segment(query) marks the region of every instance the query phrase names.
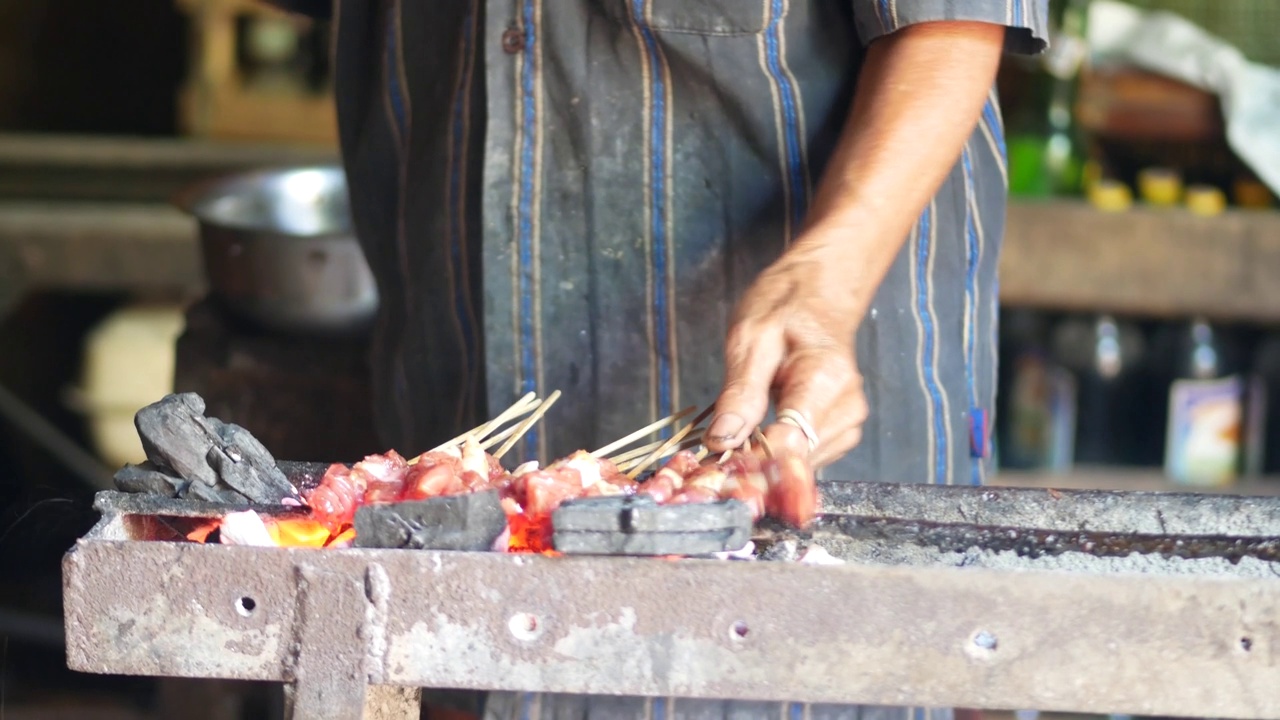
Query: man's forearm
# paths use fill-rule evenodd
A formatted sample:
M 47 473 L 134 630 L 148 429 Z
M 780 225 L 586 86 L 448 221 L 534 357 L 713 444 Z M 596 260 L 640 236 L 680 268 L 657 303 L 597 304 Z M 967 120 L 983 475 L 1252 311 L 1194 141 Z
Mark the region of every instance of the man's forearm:
M 911 26 L 878 40 L 870 45 L 846 125 L 811 205 L 804 230 L 792 251 L 824 265 L 838 264 L 846 297 L 841 298 L 854 315 L 850 322 L 859 323 L 915 221 L 956 162 L 979 117 L 996 74 L 1003 45 L 1004 27 L 977 22 L 938 22 Z

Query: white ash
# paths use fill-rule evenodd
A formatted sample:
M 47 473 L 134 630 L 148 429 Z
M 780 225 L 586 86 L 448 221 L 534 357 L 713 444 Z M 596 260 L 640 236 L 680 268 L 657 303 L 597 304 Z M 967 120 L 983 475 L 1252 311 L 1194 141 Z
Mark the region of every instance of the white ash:
M 808 542 L 812 546 L 819 545 L 836 557 L 854 563 L 893 566 L 932 566 L 975 567 L 1009 570 L 1049 570 L 1075 572 L 1133 574 L 1199 575 L 1280 579 L 1280 564 L 1246 557 L 1234 564 L 1223 558 L 1186 559 L 1149 554 L 1133 553 L 1124 557 L 1100 557 L 1078 552 L 1067 552 L 1057 555 L 1045 555 L 1035 558 L 1019 555 L 1012 550 L 994 551 L 972 547 L 962 552 L 943 551 L 908 543 L 891 543 L 883 541 L 855 540 L 843 537 L 825 536 Z
M 219 526 L 219 536 L 221 544 L 232 545 L 268 547 L 275 547 L 276 543 L 272 538 L 262 519 L 255 511 L 247 511 L 230 513 L 224 516 Z
M 749 540 L 741 549 L 734 551 L 713 553 L 712 555 L 717 559 L 726 560 L 752 560 L 756 559 L 756 548 L 755 543 Z
M 491 550 L 495 552 L 509 552 L 510 536 L 510 527 L 508 526 L 503 529 L 501 534 L 494 540 Z
M 844 564 L 845 560 L 840 559 L 833 556 L 820 545 L 815 544 L 810 546 L 798 560 L 801 564 L 824 565 L 833 565 Z

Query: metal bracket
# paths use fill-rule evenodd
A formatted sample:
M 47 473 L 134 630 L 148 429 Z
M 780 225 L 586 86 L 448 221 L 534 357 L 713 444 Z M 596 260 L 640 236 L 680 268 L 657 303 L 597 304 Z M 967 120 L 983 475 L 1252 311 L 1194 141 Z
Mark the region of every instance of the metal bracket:
M 374 720 L 406 720 L 420 717 L 421 689 L 369 685 L 370 677 L 381 677 L 381 656 L 385 648 L 386 601 L 390 592 L 390 584 L 385 571 L 377 564 L 370 565 L 362 579 L 359 575 L 331 571 L 301 562 L 295 568 L 298 602 L 292 658 L 286 671 L 292 682 L 285 686 L 285 720 L 349 720 L 359 718 Z M 241 598 L 239 607 L 254 603 L 252 598 Z

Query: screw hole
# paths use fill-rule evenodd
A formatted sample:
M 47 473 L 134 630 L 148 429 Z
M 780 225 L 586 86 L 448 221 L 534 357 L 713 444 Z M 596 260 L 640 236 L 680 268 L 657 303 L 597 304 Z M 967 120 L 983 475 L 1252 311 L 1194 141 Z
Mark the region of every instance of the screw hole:
M 743 621 L 735 621 L 731 627 L 731 632 L 733 636 L 739 639 L 743 639 L 747 637 L 749 633 L 749 626 Z
M 1240 640 L 1240 647 L 1246 652 L 1252 651 L 1251 650 L 1253 642 L 1250 637 L 1242 637 Z
M 974 637 L 972 642 L 976 646 L 985 650 L 995 650 L 998 645 L 997 637 L 986 631 L 979 631 Z
M 542 629 L 539 619 L 534 615 L 530 613 L 516 613 L 509 620 L 509 629 L 513 636 L 520 640 L 527 641 L 533 640 L 540 636 Z
M 248 617 L 253 613 L 256 607 L 256 602 L 252 597 L 245 596 L 238 599 L 235 604 L 236 610 L 241 616 Z

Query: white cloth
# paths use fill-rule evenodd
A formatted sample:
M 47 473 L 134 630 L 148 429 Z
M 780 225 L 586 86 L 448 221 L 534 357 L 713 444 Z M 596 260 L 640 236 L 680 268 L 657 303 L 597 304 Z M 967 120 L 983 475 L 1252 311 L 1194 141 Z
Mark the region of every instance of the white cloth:
M 1273 192 L 1280 194 L 1280 131 L 1275 123 L 1280 114 L 1280 69 L 1251 62 L 1237 49 L 1178 15 L 1161 11 L 1145 11 L 1115 0 L 1094 0 L 1089 9 L 1087 38 L 1095 63 L 1121 62 L 1181 81 L 1216 95 L 1220 98 L 1229 146 Z

